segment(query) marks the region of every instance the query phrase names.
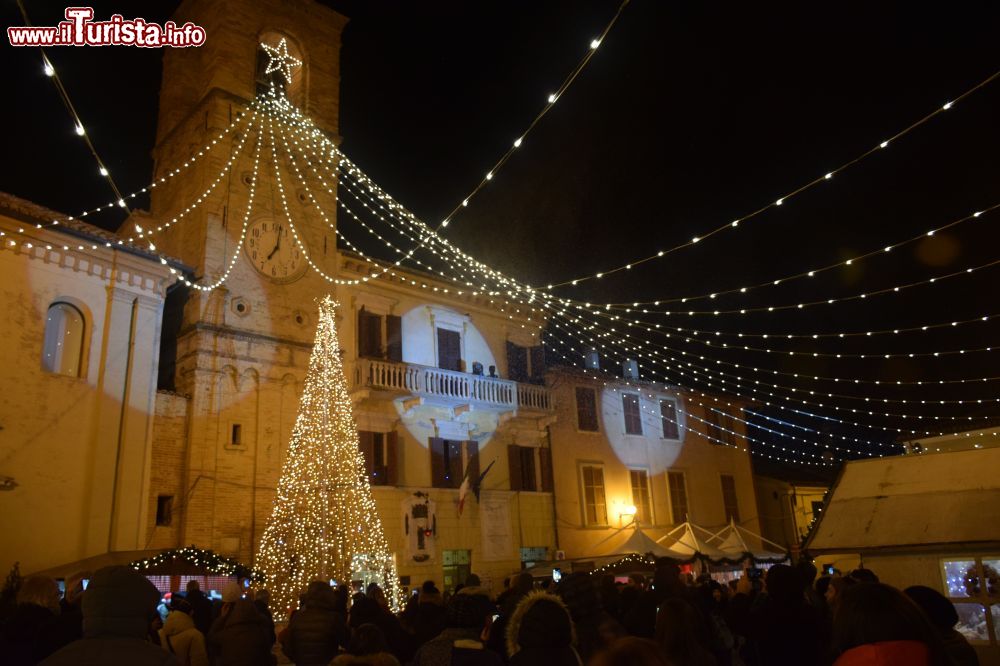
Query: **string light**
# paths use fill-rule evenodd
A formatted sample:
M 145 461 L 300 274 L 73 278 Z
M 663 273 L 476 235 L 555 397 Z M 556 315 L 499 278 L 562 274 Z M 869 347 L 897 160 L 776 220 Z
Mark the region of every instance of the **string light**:
M 260 544 L 259 565 L 271 597 L 271 608 L 276 620 L 285 620 L 310 581 L 333 579 L 345 585 L 360 575 L 376 581 L 385 592 L 393 612 L 400 612 L 405 602 L 398 578 L 394 557 L 389 548 L 365 469 L 340 352 L 335 320 L 338 304 L 328 296 L 320 301 L 318 325 L 299 409 L 277 489 L 277 496 Z
M 813 179 L 755 210 L 737 218 L 736 222 L 743 222 L 752 219 L 825 181 L 831 180 L 833 176 L 858 164 L 875 153 L 887 148 L 891 142 L 908 134 L 945 111 L 944 107 L 937 107 L 931 112 L 897 133 L 874 148 L 868 150 L 821 176 Z M 708 231 L 697 235 L 689 241 L 630 261 L 615 267 L 604 269 L 599 272 L 604 276 L 626 270 L 625 265 L 637 266 L 685 248 L 702 240 L 716 235 L 730 229 L 737 228 L 738 224 L 727 222 Z M 952 100 L 949 104 L 954 105 L 989 84 L 1000 75 L 998 71 Z M 579 283 L 597 278 L 597 272 L 587 275 L 581 275 L 553 283 L 555 288 Z
M 590 41 L 589 48 L 583 57 L 564 80 L 557 90 L 548 95 L 547 102 L 511 147 L 502 155 L 479 183 L 449 212 L 438 226 L 438 230 L 446 228 L 457 213 L 469 203 L 487 183 L 492 180 L 496 172 L 504 166 L 516 148 L 520 147 L 522 141 L 550 110 L 559 97 L 565 93 L 589 62 L 618 19 L 624 8 L 628 5 L 630 0 L 623 0 L 614 15 L 599 36 Z

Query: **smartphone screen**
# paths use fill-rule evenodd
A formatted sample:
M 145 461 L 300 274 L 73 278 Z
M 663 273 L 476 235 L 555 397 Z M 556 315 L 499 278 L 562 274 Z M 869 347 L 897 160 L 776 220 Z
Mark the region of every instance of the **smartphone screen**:
M 552 571 L 552 580 L 557 583 L 561 581 L 562 574 L 560 568 L 554 568 Z

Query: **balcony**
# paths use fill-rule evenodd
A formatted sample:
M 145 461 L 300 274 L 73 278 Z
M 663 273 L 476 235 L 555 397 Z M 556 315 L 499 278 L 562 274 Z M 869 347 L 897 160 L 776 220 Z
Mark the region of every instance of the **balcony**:
M 477 408 L 504 411 L 531 411 L 550 412 L 554 410 L 551 394 L 546 387 L 420 365 L 359 358 L 355 367 L 352 389 L 364 388 L 402 392 L 423 399 L 439 400 L 450 405 L 466 405 Z

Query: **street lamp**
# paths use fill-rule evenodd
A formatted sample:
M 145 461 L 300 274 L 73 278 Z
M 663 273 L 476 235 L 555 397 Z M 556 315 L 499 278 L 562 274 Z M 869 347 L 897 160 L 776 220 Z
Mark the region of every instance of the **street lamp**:
M 619 514 L 620 523 L 622 527 L 634 523 L 637 512 L 637 507 L 634 505 L 625 505 L 621 507 Z M 624 522 L 627 516 L 629 519 L 628 523 Z

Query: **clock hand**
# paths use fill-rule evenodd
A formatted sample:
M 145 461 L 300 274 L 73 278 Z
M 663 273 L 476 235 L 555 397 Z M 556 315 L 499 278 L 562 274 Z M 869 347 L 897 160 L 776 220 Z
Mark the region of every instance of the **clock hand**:
M 277 240 L 276 245 L 268 255 L 266 260 L 270 260 L 271 258 L 278 249 L 280 249 L 281 233 L 282 230 L 280 226 L 278 227 Z

